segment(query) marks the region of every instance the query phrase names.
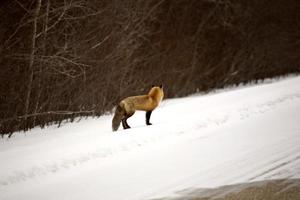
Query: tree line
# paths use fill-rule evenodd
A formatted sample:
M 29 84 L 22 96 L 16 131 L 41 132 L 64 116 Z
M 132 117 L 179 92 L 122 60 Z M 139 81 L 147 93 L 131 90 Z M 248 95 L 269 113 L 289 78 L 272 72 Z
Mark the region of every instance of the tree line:
M 293 73 L 299 73 L 300 69 L 300 3 L 296 0 L 252 0 L 246 1 L 238 0 L 92 0 L 5 0 L 0 3 L 0 79 L 0 134 L 11 134 L 16 131 L 27 130 L 36 126 L 43 127 L 50 124 L 61 124 L 63 120 L 73 121 L 74 119 L 86 116 L 100 116 L 111 110 L 121 98 L 146 92 L 152 84 L 164 84 L 167 98 L 183 96 L 200 91 L 206 92 L 212 89 Z

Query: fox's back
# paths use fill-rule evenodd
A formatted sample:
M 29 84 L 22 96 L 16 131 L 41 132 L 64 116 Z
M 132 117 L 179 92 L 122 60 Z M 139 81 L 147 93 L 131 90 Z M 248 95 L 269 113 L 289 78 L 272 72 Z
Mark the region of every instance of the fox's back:
M 140 95 L 138 96 L 134 96 L 125 98 L 121 103 L 123 102 L 126 109 L 131 110 L 136 110 L 149 111 L 154 109 L 157 105 L 157 104 L 152 98 L 147 95 Z

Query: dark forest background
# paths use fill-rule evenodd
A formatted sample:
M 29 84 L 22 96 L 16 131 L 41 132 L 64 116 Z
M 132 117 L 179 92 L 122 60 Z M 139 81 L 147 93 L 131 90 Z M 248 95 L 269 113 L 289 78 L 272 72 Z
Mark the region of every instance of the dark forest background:
M 99 116 L 112 110 L 120 99 L 130 95 L 146 93 L 152 84 L 164 84 L 167 98 L 183 96 L 200 91 L 204 92 L 229 85 L 251 82 L 260 79 L 300 72 L 300 2 L 296 0 L 126 0 L 1 0 L 0 8 L 0 134 L 9 134 L 18 130 L 27 130 L 35 126 L 43 126 L 54 123 L 60 124 L 64 118 L 73 121 L 75 117 L 88 116 Z

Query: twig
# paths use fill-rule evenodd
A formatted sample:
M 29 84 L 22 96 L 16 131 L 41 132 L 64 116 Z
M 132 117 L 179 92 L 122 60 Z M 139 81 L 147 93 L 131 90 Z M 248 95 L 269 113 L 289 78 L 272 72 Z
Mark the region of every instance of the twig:
M 23 4 L 21 4 L 18 0 L 14 0 L 19 6 L 23 8 L 26 12 L 30 14 L 30 11 L 23 6 Z
M 37 34 L 35 38 L 37 38 L 41 36 L 43 34 L 44 34 L 56 26 L 62 19 L 65 14 L 65 13 L 67 9 L 65 0 L 64 2 L 65 2 L 63 11 L 62 12 L 56 21 L 50 26 L 45 29 L 47 30 L 44 30 L 38 34 Z
M 103 40 L 92 47 L 90 48 L 93 49 L 99 46 L 105 42 L 105 41 L 109 39 L 111 35 L 107 35 Z

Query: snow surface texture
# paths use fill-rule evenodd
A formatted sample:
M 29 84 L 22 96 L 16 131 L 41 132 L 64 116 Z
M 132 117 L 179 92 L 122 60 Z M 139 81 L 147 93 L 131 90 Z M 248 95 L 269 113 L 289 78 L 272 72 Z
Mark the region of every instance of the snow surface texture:
M 88 118 L 77 123 L 68 123 L 60 128 L 52 126 L 42 130 L 38 128 L 26 133 L 15 133 L 11 139 L 4 138 L 0 140 L 0 200 L 16 199 L 44 200 L 65 199 L 143 200 L 175 195 L 180 191 L 195 188 L 206 188 L 239 183 L 286 178 L 292 179 L 300 177 L 300 77 L 295 77 L 273 83 L 265 84 L 206 95 L 194 95 L 190 97 L 163 101 L 159 108 L 153 112 L 151 119 L 153 126 L 145 126 L 145 112 L 137 113 L 127 121 L 134 128 L 127 130 L 111 131 L 111 115 L 95 119 Z

